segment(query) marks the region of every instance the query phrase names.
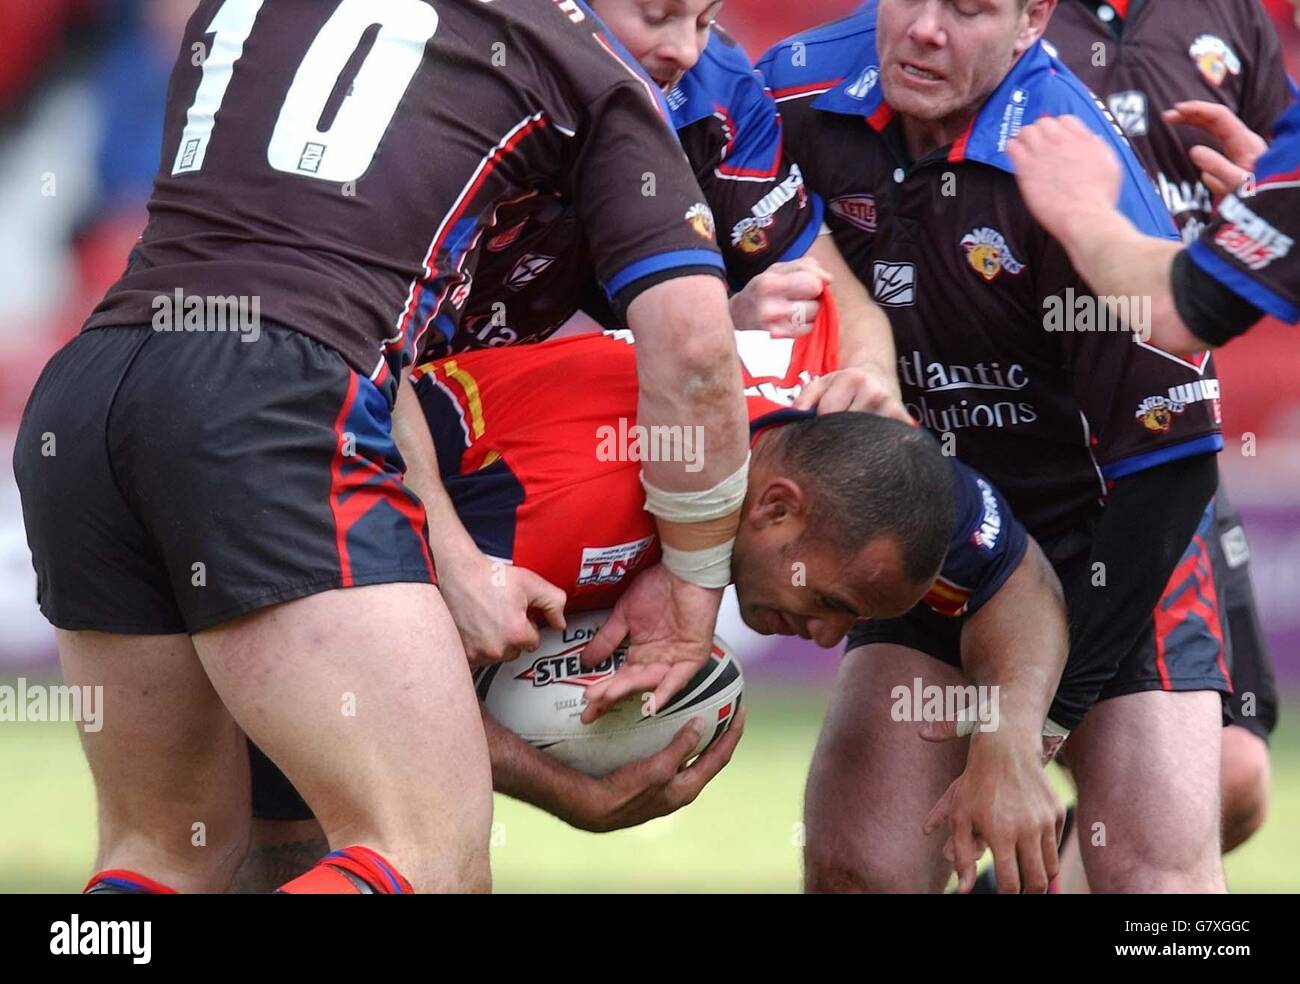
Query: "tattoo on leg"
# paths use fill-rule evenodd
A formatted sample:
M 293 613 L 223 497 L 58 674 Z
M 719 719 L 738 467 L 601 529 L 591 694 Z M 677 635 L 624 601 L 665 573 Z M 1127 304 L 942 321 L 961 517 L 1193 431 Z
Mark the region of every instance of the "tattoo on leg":
M 325 838 L 312 838 L 278 845 L 270 845 L 251 848 L 230 889 L 233 894 L 265 894 L 312 868 L 330 850 Z

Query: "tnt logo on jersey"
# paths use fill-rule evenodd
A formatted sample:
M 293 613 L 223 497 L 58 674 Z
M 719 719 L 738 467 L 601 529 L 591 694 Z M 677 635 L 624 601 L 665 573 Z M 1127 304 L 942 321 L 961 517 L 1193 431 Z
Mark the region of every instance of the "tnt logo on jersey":
M 873 268 L 873 295 L 877 302 L 884 306 L 910 306 L 915 304 L 915 289 L 916 267 L 910 263 L 895 263 L 883 261 L 875 261 Z
M 1025 267 L 1014 255 L 1007 244 L 1004 236 L 998 230 L 988 227 L 981 227 L 965 235 L 959 243 L 964 248 L 969 265 L 988 282 L 995 280 L 1004 270 L 1011 275 L 1019 275 Z
M 1226 42 L 1217 36 L 1205 34 L 1197 37 L 1188 51 L 1203 76 L 1216 88 L 1221 87 L 1228 74 L 1239 75 L 1242 67 L 1239 59 Z
M 873 195 L 850 195 L 832 199 L 829 204 L 831 212 L 860 229 L 873 234 L 877 229 L 877 210 Z
M 579 574 L 576 582 L 577 586 L 616 584 L 624 579 L 643 557 L 653 541 L 654 537 L 647 537 L 626 543 L 605 547 L 585 547 L 582 551 Z
M 1143 136 L 1148 133 L 1147 100 L 1145 94 L 1139 91 L 1132 90 L 1114 93 L 1107 97 L 1107 103 L 1111 114 L 1125 134 L 1130 137 Z

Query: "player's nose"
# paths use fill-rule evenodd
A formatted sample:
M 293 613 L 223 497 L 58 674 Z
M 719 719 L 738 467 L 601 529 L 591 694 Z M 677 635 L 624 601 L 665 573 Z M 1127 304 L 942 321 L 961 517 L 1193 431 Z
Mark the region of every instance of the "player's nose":
M 823 648 L 832 648 L 844 639 L 855 620 L 852 616 L 843 615 L 817 618 L 809 618 L 806 623 L 807 630 L 813 641 Z
M 942 43 L 942 27 L 940 16 L 942 4 L 940 0 L 924 0 L 909 23 L 908 37 L 920 45 L 937 46 Z
M 692 69 L 701 57 L 707 36 L 703 38 L 693 23 L 688 21 L 675 28 L 671 33 L 665 36 L 656 50 L 656 54 L 665 62 L 672 65 L 676 70 L 683 73 Z

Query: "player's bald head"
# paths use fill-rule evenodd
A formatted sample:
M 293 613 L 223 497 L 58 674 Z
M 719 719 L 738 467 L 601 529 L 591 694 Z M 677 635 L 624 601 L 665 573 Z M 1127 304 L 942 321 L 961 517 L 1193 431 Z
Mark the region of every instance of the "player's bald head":
M 874 538 L 889 537 L 901 546 L 904 576 L 915 582 L 932 580 L 943 560 L 953 525 L 956 496 L 953 468 L 927 431 L 869 413 L 843 412 L 816 416 L 777 428 L 761 446 L 762 458 L 772 471 L 797 483 L 808 498 L 805 536 L 832 545 L 850 555 L 858 555 Z

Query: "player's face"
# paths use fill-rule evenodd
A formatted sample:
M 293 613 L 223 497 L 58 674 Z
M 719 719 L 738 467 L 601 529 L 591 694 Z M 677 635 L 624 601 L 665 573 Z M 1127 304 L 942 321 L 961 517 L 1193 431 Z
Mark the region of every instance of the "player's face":
M 1018 57 L 1041 36 L 1057 0 L 1033 0 L 1022 10 L 1020 0 L 880 0 L 877 31 L 882 86 L 887 101 L 898 113 L 925 121 L 938 121 L 973 114 L 1003 79 Z
M 722 7 L 722 0 L 594 0 L 591 5 L 599 16 L 654 80 L 663 88 L 668 89 L 696 64 L 708 41 L 710 30 Z
M 764 635 L 778 634 L 800 636 L 828 648 L 840 642 L 857 620 L 899 617 L 920 601 L 931 582 L 911 583 L 903 573 L 901 550 L 895 540 L 880 536 L 855 555 L 844 553 L 837 544 L 812 537 L 798 515 L 758 516 L 750 509 L 738 533 L 733 555 L 732 572 L 742 618 L 750 628 Z

